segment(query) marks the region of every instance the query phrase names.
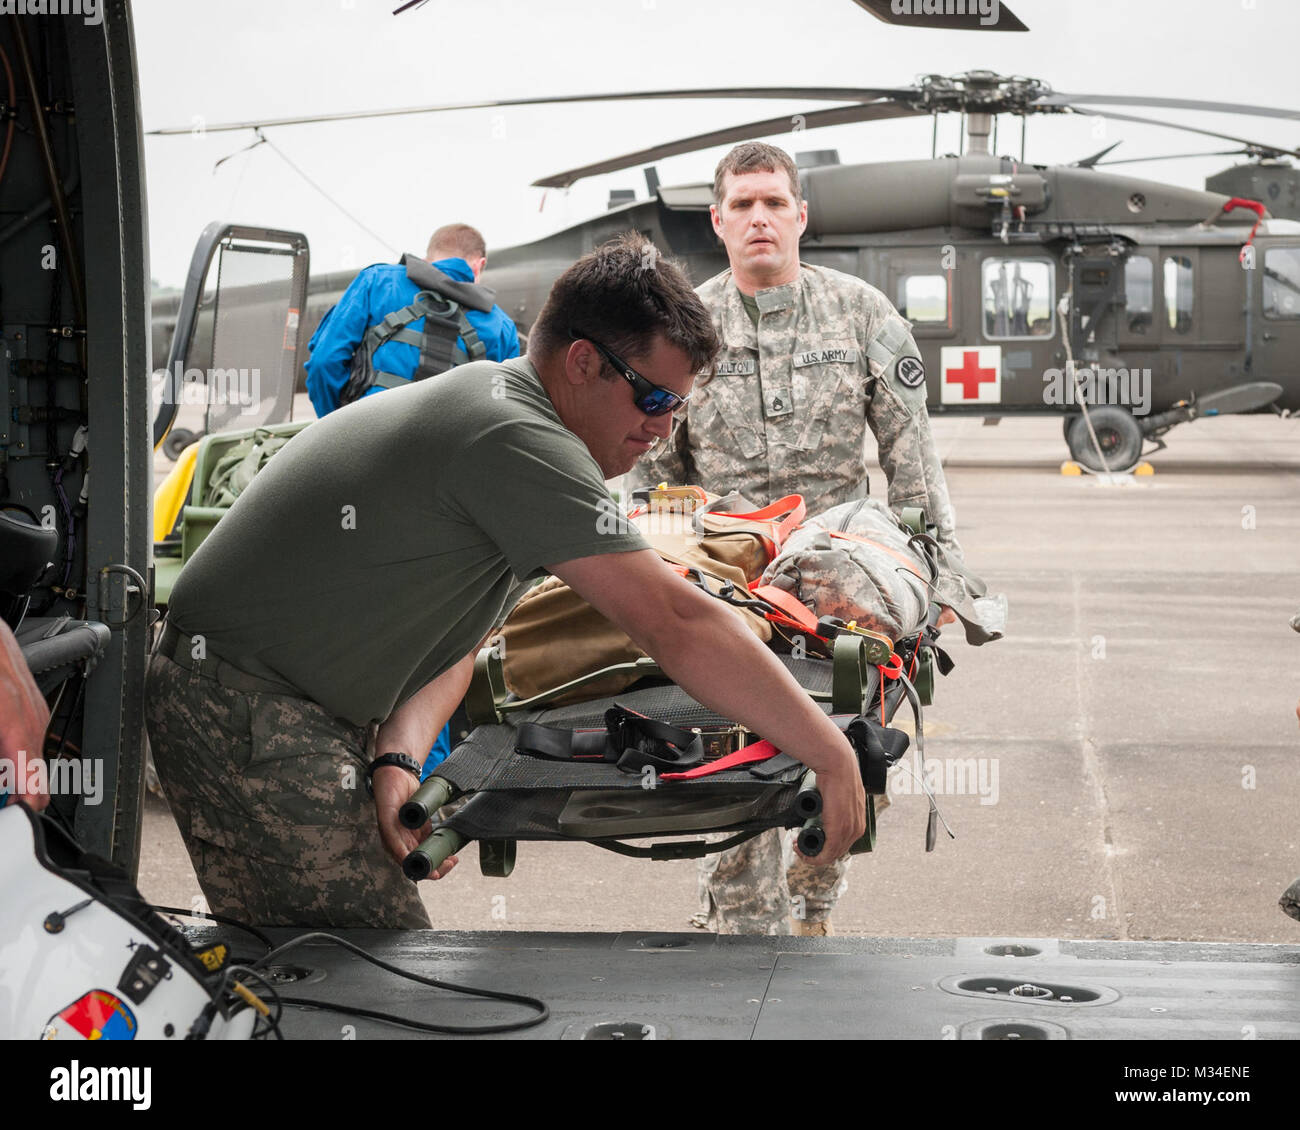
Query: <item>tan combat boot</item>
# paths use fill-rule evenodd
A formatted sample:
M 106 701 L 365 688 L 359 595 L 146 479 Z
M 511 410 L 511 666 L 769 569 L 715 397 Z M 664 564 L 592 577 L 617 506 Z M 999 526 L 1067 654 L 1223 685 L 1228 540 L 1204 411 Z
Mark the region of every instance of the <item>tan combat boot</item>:
M 833 926 L 830 920 L 816 922 L 795 918 L 791 918 L 793 936 L 828 937 L 836 935 Z

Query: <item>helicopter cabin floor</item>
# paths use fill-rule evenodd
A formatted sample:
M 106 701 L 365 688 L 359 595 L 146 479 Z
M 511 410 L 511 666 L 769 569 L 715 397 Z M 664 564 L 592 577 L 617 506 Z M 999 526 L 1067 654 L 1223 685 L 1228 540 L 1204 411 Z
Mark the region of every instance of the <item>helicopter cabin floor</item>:
M 1007 639 L 976 650 L 948 631 L 942 640 L 957 662 L 924 717 L 940 807 L 957 836 L 924 853 L 925 803 L 915 788 L 903 788 L 881 816 L 877 851 L 854 860 L 834 920 L 839 939 L 764 939 L 772 985 L 815 959 L 825 989 L 857 954 L 884 954 L 866 938 L 1148 940 L 1283 944 L 1265 963 L 1297 961 L 1300 924 L 1280 913 L 1277 896 L 1300 872 L 1300 729 L 1300 638 L 1286 623 L 1300 607 L 1300 421 L 1256 416 L 1207 419 L 1173 429 L 1150 477 L 1121 487 L 1058 474 L 1066 454 L 1057 418 L 1007 419 L 994 429 L 975 418 L 934 420 L 967 561 L 1011 602 Z M 481 877 L 472 846 L 448 879 L 423 885 L 423 896 L 437 931 L 686 932 L 697 900 L 694 863 L 650 863 L 623 858 L 586 845 L 523 843 L 510 879 Z M 139 883 L 147 899 L 171 906 L 191 907 L 200 894 L 174 823 L 161 799 L 148 798 Z M 1112 981 L 1084 961 L 1119 952 L 1083 948 L 1070 957 L 1084 980 Z M 936 942 L 934 971 L 966 972 L 951 942 Z M 538 962 L 556 961 L 558 941 L 541 939 Z M 758 1033 L 769 1010 L 751 1005 L 745 1015 Z M 617 940 L 595 934 L 585 946 L 618 950 Z M 821 946 L 818 957 L 786 955 L 808 941 Z M 1300 975 L 1293 963 L 1284 970 L 1292 1002 Z M 884 495 L 879 470 L 872 474 L 874 493 Z
M 514 1039 L 795 1039 L 1268 1041 L 1300 1039 L 1300 949 L 1265 945 L 1075 941 L 1028 938 L 829 938 L 718 937 L 693 933 L 551 933 L 346 930 L 339 936 L 408 972 L 468 986 L 541 998 L 551 1011 L 543 1023 L 512 1035 Z M 311 941 L 274 963 L 269 974 L 281 996 L 374 1010 L 431 1024 L 478 1027 L 530 1018 L 536 1014 L 522 1006 L 427 989 L 397 979 L 330 943 Z M 291 1005 L 285 1009 L 282 1030 L 288 1038 L 321 1040 L 415 1038 L 425 1035 L 372 1019 Z M 191 930 L 193 941 L 226 941 L 237 956 L 257 952 L 257 945 L 236 932 L 208 926 Z M 269 931 L 278 946 L 298 933 L 282 929 Z M 1168 1062 L 1187 1061 L 1184 1053 L 1166 1052 Z M 1229 1051 L 1222 1062 L 1240 1061 Z

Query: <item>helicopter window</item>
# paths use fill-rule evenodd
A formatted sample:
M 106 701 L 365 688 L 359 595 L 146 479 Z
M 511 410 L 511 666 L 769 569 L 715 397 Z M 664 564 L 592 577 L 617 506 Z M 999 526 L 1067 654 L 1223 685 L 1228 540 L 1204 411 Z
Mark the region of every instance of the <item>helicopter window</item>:
M 1263 312 L 1267 318 L 1300 318 L 1300 248 L 1271 248 L 1265 252 L 1263 279 Z
M 1145 333 L 1153 322 L 1154 305 L 1153 282 L 1153 262 L 1144 256 L 1134 256 L 1125 262 L 1125 285 L 1128 328 L 1132 333 Z
M 942 274 L 906 275 L 899 280 L 896 306 L 904 318 L 914 323 L 941 323 L 946 324 L 950 323 L 948 279 Z
M 990 258 L 985 260 L 983 266 L 984 336 L 991 338 L 1049 337 L 1053 334 L 1054 286 L 1053 263 L 1042 260 Z
M 1188 333 L 1192 325 L 1193 303 L 1193 270 L 1190 257 L 1174 255 L 1164 258 L 1164 290 L 1167 325 L 1177 333 Z

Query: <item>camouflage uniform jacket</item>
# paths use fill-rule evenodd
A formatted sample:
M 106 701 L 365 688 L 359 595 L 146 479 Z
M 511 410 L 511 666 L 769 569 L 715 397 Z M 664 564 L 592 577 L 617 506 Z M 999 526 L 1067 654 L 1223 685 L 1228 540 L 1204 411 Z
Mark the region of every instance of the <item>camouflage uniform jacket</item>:
M 698 485 L 720 494 L 734 488 L 747 498 L 766 503 L 793 492 L 803 495 L 810 515 L 868 495 L 869 485 L 863 454 L 866 425 L 877 438 L 879 462 L 888 479 L 888 505 L 896 512 L 907 506 L 922 506 L 945 548 L 960 557 L 954 516 L 926 410 L 924 371 L 908 324 L 880 291 L 852 275 L 803 263 L 796 283 L 758 291 L 759 324 L 753 325 L 728 269 L 696 289 L 711 313 L 723 347 L 712 373 L 703 372 L 666 448 L 646 459 L 636 473 L 640 480 Z

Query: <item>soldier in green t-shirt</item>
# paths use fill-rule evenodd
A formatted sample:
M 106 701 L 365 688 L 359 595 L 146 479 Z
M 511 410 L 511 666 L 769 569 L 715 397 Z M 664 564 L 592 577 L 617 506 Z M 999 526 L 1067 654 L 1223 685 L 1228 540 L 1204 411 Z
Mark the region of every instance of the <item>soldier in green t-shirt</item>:
M 267 924 L 428 927 L 421 900 L 396 865 L 421 838 L 400 826 L 396 812 L 418 785 L 416 762 L 466 693 L 478 644 L 501 622 L 532 579 L 554 573 L 627 634 L 693 697 L 764 736 L 815 769 L 824 796 L 825 862 L 838 857 L 865 829 L 865 794 L 848 741 L 731 611 L 679 578 L 631 528 L 611 524 L 606 480 L 627 472 L 669 429 L 698 372 L 711 365 L 718 346 L 709 316 L 682 273 L 641 237 L 630 233 L 581 258 L 557 282 L 532 328 L 526 359 L 477 364 L 349 405 L 300 432 L 257 476 L 187 565 L 173 592 L 168 621 L 149 668 L 147 719 L 155 762 L 213 911 Z M 374 806 L 360 782 L 373 782 Z

